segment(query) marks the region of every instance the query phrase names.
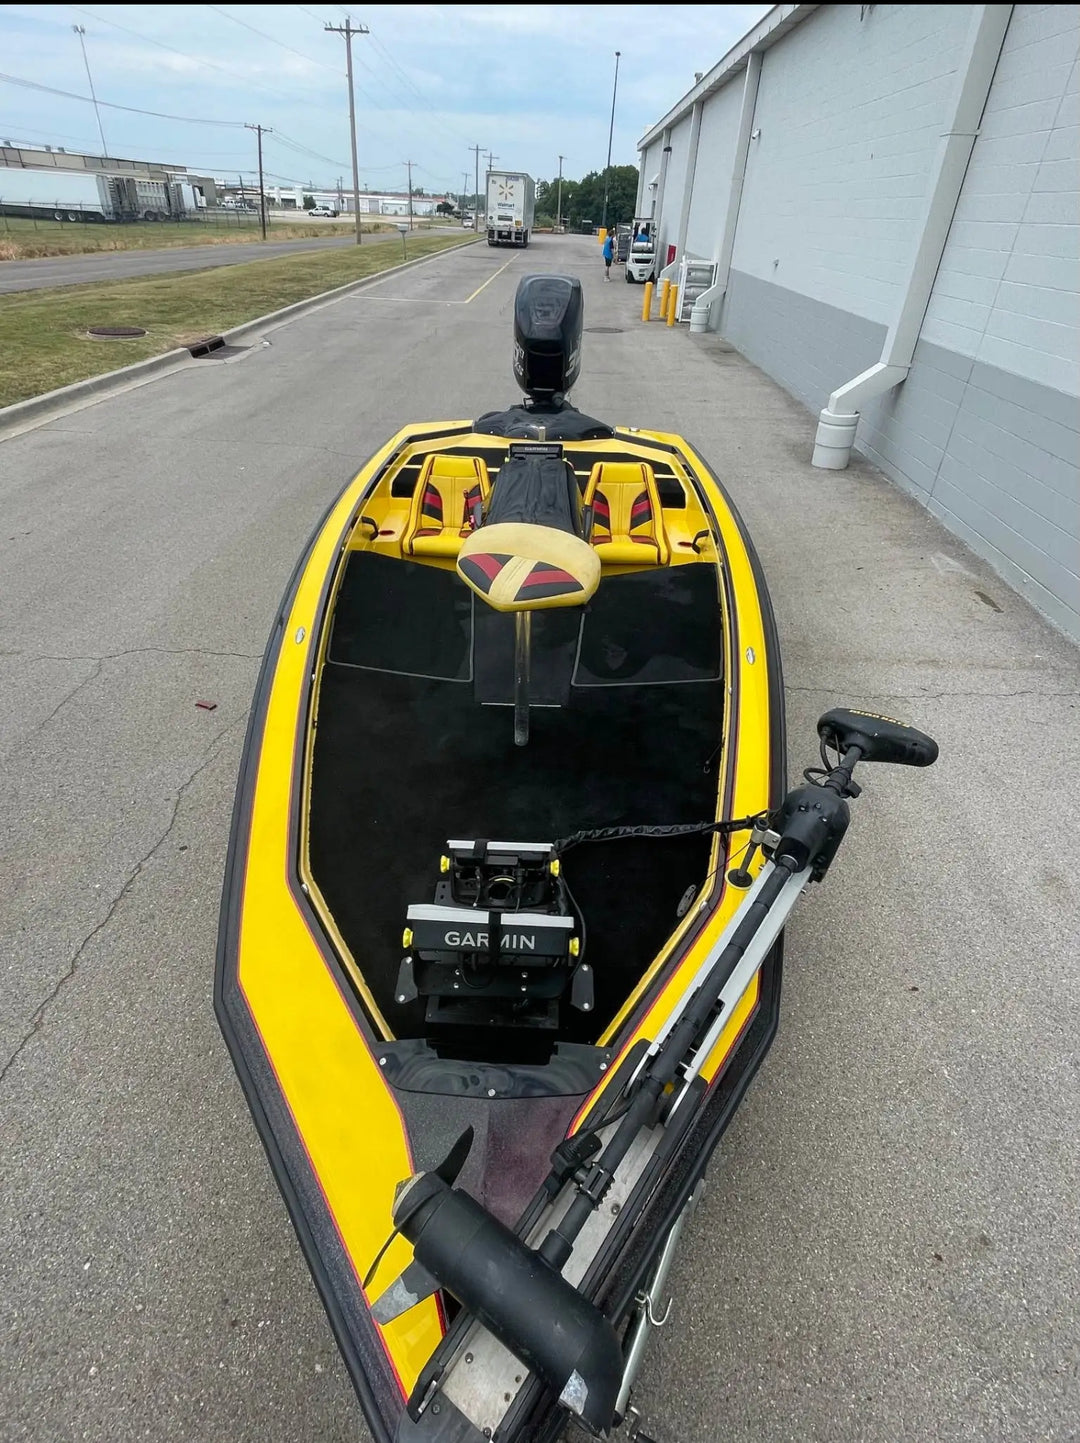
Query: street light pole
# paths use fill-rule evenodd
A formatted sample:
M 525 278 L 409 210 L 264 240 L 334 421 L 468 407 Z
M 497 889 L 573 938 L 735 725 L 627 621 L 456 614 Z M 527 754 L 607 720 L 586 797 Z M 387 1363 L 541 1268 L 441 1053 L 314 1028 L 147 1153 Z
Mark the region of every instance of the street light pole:
M 561 231 L 561 207 L 562 175 L 563 163 L 565 156 L 559 154 L 558 198 L 557 201 L 557 217 L 556 228 L 557 232 Z
M 413 195 L 411 175 L 413 163 L 410 159 L 405 162 L 408 172 L 408 228 L 410 232 L 413 228 Z
M 606 230 L 609 195 L 611 157 L 618 78 L 620 51 L 615 51 L 615 67 L 608 150 L 607 155 L 607 164 L 605 170 L 605 184 L 603 210 L 601 228 Z
M 349 99 L 350 130 L 356 241 L 357 245 L 361 244 L 362 238 L 359 199 L 359 180 L 352 56 L 352 38 L 356 35 L 365 35 L 370 33 L 366 26 L 351 27 L 351 17 L 347 16 L 345 26 L 333 26 L 328 24 L 324 26 L 325 31 L 343 35 L 346 42 L 347 76 Z
M 100 113 L 88 60 L 85 42 L 85 27 L 77 24 L 71 27 L 79 38 L 88 79 L 91 96 L 94 106 L 102 147 L 102 159 L 107 155 L 107 146 L 101 120 Z

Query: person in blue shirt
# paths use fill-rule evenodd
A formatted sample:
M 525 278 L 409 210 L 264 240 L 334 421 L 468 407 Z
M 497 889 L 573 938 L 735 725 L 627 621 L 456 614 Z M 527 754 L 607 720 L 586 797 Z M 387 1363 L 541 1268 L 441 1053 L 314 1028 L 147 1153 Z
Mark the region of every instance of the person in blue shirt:
M 605 265 L 605 280 L 610 282 L 610 272 L 612 263 L 614 256 L 614 251 L 612 235 L 609 233 L 606 237 L 603 246 L 603 257 Z

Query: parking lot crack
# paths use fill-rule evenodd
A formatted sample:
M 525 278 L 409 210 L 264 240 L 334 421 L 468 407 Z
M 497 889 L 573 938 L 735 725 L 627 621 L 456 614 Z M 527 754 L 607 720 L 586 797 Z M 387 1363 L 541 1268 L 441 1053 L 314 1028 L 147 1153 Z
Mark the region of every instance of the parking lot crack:
M 144 870 L 168 839 L 176 824 L 181 806 L 189 790 L 216 758 L 230 735 L 248 720 L 246 711 L 226 726 L 207 747 L 195 768 L 177 790 L 166 826 L 153 844 L 135 864 L 109 905 L 104 916 L 82 939 L 75 948 L 64 970 L 48 995 L 37 1007 L 23 1036 L 0 1069 L 0 1084 L 33 1038 L 41 1029 L 50 1010 L 78 972 L 84 955 L 93 940 L 108 928 L 118 910 Z
M 878 699 L 912 702 L 941 699 L 973 699 L 998 700 L 1032 696 L 1046 699 L 1061 698 L 1074 698 L 1080 696 L 1080 690 L 1051 691 L 1037 688 L 1027 688 L 1008 692 L 947 690 L 932 692 L 901 693 L 870 691 L 858 694 L 857 700 Z M 803 686 L 786 684 L 785 689 L 790 692 L 836 697 L 845 695 L 843 689 L 818 686 Z

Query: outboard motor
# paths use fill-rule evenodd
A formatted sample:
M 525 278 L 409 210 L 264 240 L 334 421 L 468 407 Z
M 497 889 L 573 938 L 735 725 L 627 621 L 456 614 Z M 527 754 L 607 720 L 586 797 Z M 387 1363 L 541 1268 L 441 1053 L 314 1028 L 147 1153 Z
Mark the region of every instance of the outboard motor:
M 513 375 L 525 394 L 523 402 L 503 411 L 485 413 L 474 422 L 474 432 L 515 439 L 542 441 L 576 441 L 611 438 L 616 434 L 613 426 L 577 411 L 565 397 L 580 374 L 584 306 L 581 282 L 575 277 L 553 274 L 523 276 L 515 293 Z
M 580 279 L 551 274 L 526 276 L 519 284 L 515 300 L 514 329 L 514 376 L 521 387 L 532 400 L 561 399 L 572 387 L 580 374 L 583 319 L 583 299 Z

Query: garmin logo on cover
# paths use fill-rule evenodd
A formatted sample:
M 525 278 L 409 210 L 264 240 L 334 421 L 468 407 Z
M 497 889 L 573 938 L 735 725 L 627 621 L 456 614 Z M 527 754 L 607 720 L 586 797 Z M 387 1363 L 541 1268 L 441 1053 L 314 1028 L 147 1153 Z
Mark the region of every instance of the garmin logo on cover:
M 489 935 L 488 931 L 464 932 L 452 930 L 445 933 L 444 940 L 446 946 L 452 948 L 486 948 L 489 944 Z M 510 951 L 535 951 L 536 945 L 535 935 L 504 933 L 500 939 L 500 947 Z

